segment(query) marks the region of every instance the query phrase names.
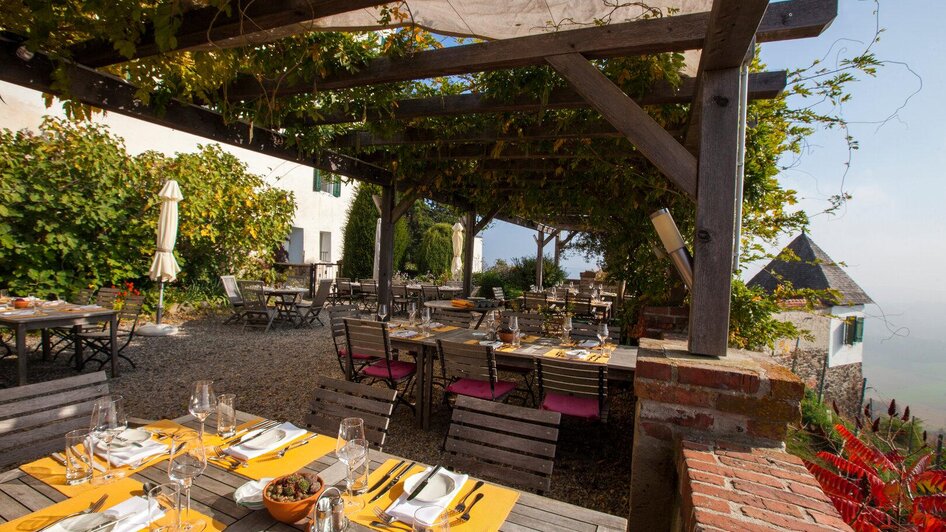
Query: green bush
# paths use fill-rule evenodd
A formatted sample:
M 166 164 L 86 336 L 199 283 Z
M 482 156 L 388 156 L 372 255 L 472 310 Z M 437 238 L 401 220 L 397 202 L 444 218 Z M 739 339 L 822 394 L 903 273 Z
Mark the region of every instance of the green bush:
M 496 271 L 492 269 L 488 269 L 488 270 L 474 274 L 471 283 L 480 287 L 479 291 L 476 295 L 480 297 L 489 298 L 493 298 L 493 287 L 501 287 L 505 290 L 504 282 L 502 276 Z
M 378 215 L 372 196 L 381 192 L 379 187 L 361 183 L 357 189 L 355 198 L 349 208 L 343 233 L 342 276 L 353 278 L 373 278 L 375 239 Z M 403 218 L 394 225 L 394 269 L 399 270 L 402 266 L 410 240 L 409 230 L 406 222 Z
M 536 261 L 536 257 L 521 257 L 513 259 L 505 278 L 507 286 L 523 291 L 527 291 L 536 281 L 535 275 Z M 543 287 L 548 288 L 556 285 L 566 279 L 566 274 L 560 267 L 556 267 L 553 261 L 547 257 L 543 257 Z
M 450 271 L 450 264 L 453 256 L 452 233 L 452 225 L 445 223 L 439 223 L 431 225 L 424 234 L 420 244 L 418 265 L 422 273 L 430 273 L 436 276 L 440 276 Z

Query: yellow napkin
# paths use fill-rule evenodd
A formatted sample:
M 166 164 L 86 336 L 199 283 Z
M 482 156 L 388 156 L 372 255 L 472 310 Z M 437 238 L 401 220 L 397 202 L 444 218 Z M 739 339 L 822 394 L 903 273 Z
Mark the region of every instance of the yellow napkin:
M 141 483 L 131 478 L 124 478 L 109 484 L 88 489 L 66 500 L 52 505 L 4 524 L 0 525 L 0 532 L 27 531 L 36 531 L 67 515 L 86 509 L 104 494 L 109 495 L 100 511 L 106 510 L 130 498 L 133 494 L 140 495 L 143 489 Z M 202 518 L 208 525 L 204 530 L 212 532 L 224 531 L 225 525 L 193 510 L 190 515 L 192 519 Z
M 466 522 L 459 520 L 460 515 L 455 512 L 451 512 L 450 531 L 470 531 L 499 530 L 518 500 L 519 493 L 511 489 L 486 483 L 475 493 L 481 493 L 485 496 L 470 512 L 470 520 Z M 426 467 L 416 464 L 408 473 L 401 477 L 400 481 L 379 499 L 372 503 L 367 502 L 380 490 L 364 494 L 361 498 L 365 504 L 364 508 L 350 517 L 350 519 L 364 526 L 377 530 L 387 531 L 391 528 L 375 528 L 370 524 L 377 519 L 371 510 L 376 506 L 386 510 L 404 491 L 404 480 L 416 473 L 423 471 Z M 369 476 L 369 487 L 378 480 L 399 461 L 390 458 Z M 473 487 L 475 480 L 471 479 L 463 487 L 447 507 L 452 510 Z M 472 495 L 466 502 L 468 508 L 476 495 Z
M 49 485 L 65 495 L 71 497 L 90 490 L 94 487 L 88 482 L 72 486 L 65 484 L 65 466 L 49 457 L 45 457 L 21 466 L 20 469 L 31 476 Z M 171 433 L 185 429 L 181 424 L 168 420 L 159 420 L 142 428 Z M 165 460 L 169 456 L 164 454 L 150 457 L 137 468 L 132 468 L 127 466 L 113 468 L 120 471 L 124 471 L 127 476 Z M 161 443 L 170 444 L 170 439 L 158 439 Z M 104 466 L 104 461 L 96 457 L 98 463 Z

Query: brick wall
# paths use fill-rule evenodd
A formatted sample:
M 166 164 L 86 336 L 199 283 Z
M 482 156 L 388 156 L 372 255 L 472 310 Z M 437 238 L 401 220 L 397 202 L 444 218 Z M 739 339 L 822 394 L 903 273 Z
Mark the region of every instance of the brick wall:
M 689 308 L 678 306 L 649 306 L 643 308 L 641 312 L 644 320 L 644 337 L 648 338 L 659 339 L 663 338 L 666 333 L 682 333 L 687 330 L 689 315 Z
M 780 450 L 755 448 L 726 443 L 704 444 L 683 440 L 676 448 L 676 466 L 678 477 L 679 513 L 672 529 L 685 531 L 738 530 L 769 531 L 780 530 L 807 531 L 852 530 L 841 519 L 838 513 L 815 479 L 806 469 L 801 460 Z

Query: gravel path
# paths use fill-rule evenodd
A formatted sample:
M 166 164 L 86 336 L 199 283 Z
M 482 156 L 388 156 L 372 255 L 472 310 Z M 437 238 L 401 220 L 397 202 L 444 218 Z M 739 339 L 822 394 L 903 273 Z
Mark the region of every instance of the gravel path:
M 113 391 L 126 397 L 129 415 L 148 419 L 171 418 L 186 414 L 191 382 L 198 379 L 213 379 L 218 392 L 236 393 L 238 409 L 272 418 L 285 419 L 301 425 L 307 407 L 311 380 L 315 374 L 343 379 L 328 329 L 278 329 L 263 335 L 260 331 L 242 332 L 239 326 L 221 325 L 221 318 L 204 318 L 182 322 L 177 336 L 137 339 L 124 351 L 138 366 L 133 368 L 123 361 L 120 378 L 111 382 Z M 564 420 L 553 477 L 552 498 L 620 516 L 627 516 L 633 415 L 632 393 L 611 388 L 611 418 L 605 426 Z M 409 409 L 401 406 L 395 412 L 385 450 L 394 454 L 429 463 L 438 462 L 440 446 L 449 424 L 449 409 L 439 403 L 439 390 L 435 390 L 435 407 L 430 430 L 419 429 Z M 37 353 L 30 358 L 30 378 L 33 382 L 73 376 L 76 372 L 65 364 L 65 358 L 44 362 Z M 0 383 L 9 384 L 16 376 L 15 358 L 0 359 Z M 93 363 L 86 371 L 96 369 Z

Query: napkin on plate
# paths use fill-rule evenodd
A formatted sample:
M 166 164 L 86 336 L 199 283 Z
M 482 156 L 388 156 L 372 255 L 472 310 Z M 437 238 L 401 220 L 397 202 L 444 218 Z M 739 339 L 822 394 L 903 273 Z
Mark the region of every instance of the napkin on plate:
M 282 430 L 286 432 L 286 436 L 282 439 L 262 449 L 247 449 L 243 443 L 231 446 L 225 450 L 226 453 L 242 460 L 249 460 L 270 452 L 288 444 L 292 441 L 305 434 L 308 431 L 297 427 L 291 423 L 285 422 L 269 430 Z
M 102 513 L 114 516 L 120 520 L 112 530 L 112 532 L 136 532 L 147 528 L 150 522 L 149 507 L 149 502 L 146 497 L 136 496 L 128 499 L 118 504 Z M 164 515 L 163 511 L 158 515 L 154 515 L 156 519 Z
M 420 508 L 426 506 L 438 506 L 442 508 L 446 508 L 468 480 L 468 475 L 464 475 L 452 472 L 442 467 L 436 475 L 446 475 L 450 477 L 454 480 L 454 489 L 444 496 L 434 501 L 425 502 L 417 499 L 410 501 L 405 500 L 410 494 L 406 491 L 387 508 L 386 512 L 394 517 L 398 520 L 409 524 L 413 524 L 413 517 L 415 512 Z M 427 474 L 432 468 L 428 467 L 420 474 Z
M 596 347 L 601 343 L 595 340 L 584 340 L 578 344 L 578 347 L 585 348 L 591 348 Z
M 3 315 L 8 316 L 22 316 L 33 315 L 36 311 L 32 309 L 19 309 L 17 310 L 10 310 L 3 312 Z
M 141 447 L 130 444 L 125 447 L 117 448 L 113 445 L 111 452 L 111 464 L 118 467 L 136 464 L 153 456 L 159 455 L 168 451 L 169 446 L 158 442 L 154 440 L 148 440 L 143 442 Z M 95 447 L 95 454 L 101 457 L 106 457 L 106 449 L 104 441 L 100 441 Z
M 400 330 L 390 333 L 390 337 L 399 338 L 409 338 L 415 336 L 419 334 L 419 332 L 413 330 L 406 329 Z
M 81 305 L 77 307 L 74 307 L 83 310 L 91 310 L 102 309 L 103 307 L 99 305 L 96 305 L 93 304 L 89 305 Z
M 440 328 L 444 326 L 445 325 L 439 322 L 430 322 L 428 326 L 429 328 L 434 329 Z
M 502 341 L 491 341 L 485 340 L 479 342 L 479 345 L 484 346 L 489 346 L 495 349 L 503 346 L 504 345 Z

